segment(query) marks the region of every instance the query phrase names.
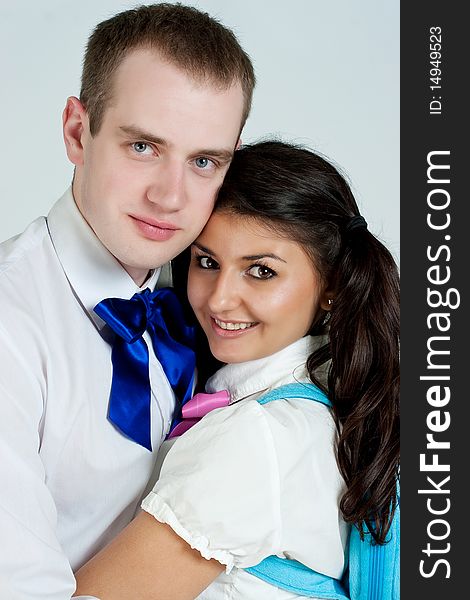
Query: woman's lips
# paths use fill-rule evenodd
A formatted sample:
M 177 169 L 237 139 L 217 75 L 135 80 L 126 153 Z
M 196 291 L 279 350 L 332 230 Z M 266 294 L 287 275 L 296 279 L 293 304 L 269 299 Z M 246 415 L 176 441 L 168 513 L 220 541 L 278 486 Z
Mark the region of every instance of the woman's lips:
M 217 335 L 221 337 L 225 337 L 229 338 L 238 337 L 256 329 L 259 323 L 253 322 L 248 326 L 244 328 L 240 328 L 232 329 L 224 328 L 218 325 L 214 317 L 210 317 L 210 321 L 212 328 Z M 235 325 L 239 326 L 241 322 L 233 322 Z M 226 325 L 232 322 L 223 321 Z M 245 326 L 249 323 L 244 322 Z

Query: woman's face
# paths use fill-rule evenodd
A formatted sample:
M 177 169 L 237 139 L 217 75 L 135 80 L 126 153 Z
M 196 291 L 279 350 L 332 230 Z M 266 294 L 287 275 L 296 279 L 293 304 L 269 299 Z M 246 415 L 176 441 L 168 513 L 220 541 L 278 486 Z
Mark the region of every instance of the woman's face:
M 191 261 L 188 286 L 189 301 L 208 339 L 211 351 L 218 360 L 227 363 L 243 362 L 271 355 L 304 336 L 307 332 L 320 308 L 328 309 L 327 299 L 318 274 L 311 261 L 297 243 L 277 236 L 253 219 L 215 212 L 191 248 Z

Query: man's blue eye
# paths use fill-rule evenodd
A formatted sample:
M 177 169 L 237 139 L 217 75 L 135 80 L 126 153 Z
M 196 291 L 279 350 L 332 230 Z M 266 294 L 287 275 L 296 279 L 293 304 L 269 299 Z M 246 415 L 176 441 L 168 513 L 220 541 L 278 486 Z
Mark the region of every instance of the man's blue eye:
M 146 151 L 149 145 L 143 142 L 137 142 L 133 144 L 133 146 L 134 150 L 139 153 L 142 153 Z
M 208 158 L 204 157 L 200 157 L 196 159 L 195 164 L 196 162 L 197 167 L 204 169 L 209 165 L 211 161 Z

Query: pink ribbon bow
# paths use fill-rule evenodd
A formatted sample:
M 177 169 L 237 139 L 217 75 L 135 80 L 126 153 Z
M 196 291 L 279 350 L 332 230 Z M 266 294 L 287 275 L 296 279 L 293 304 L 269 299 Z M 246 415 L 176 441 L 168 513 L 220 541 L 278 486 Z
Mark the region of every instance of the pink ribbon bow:
M 223 390 L 215 393 L 199 393 L 193 396 L 182 408 L 182 415 L 183 419 L 169 434 L 168 439 L 181 435 L 189 429 L 203 417 L 214 409 L 229 405 L 230 396 L 228 390 Z

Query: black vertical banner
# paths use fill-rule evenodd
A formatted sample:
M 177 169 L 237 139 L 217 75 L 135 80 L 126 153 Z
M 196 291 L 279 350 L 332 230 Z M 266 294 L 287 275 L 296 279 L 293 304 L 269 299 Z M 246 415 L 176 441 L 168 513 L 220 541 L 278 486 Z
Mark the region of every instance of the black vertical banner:
M 402 599 L 443 599 L 469 596 L 468 536 L 470 529 L 469 493 L 467 484 L 470 480 L 470 434 L 468 381 L 470 377 L 468 308 L 470 265 L 469 191 L 470 165 L 467 85 L 469 70 L 468 23 L 463 14 L 463 3 L 430 1 L 424 2 L 401 2 L 401 280 L 402 286 L 401 387 L 401 581 Z

